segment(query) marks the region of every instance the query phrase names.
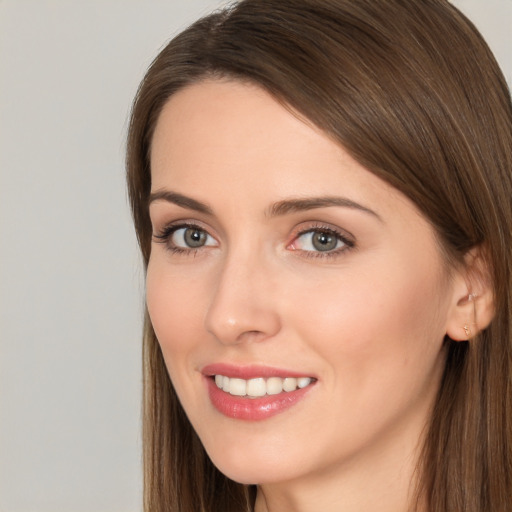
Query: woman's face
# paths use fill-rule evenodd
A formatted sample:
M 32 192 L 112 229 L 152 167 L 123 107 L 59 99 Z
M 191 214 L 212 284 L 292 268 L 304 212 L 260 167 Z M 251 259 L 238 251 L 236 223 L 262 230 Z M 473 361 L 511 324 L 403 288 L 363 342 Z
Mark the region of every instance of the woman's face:
M 168 101 L 158 121 L 151 150 L 152 196 L 150 211 L 154 234 L 147 276 L 147 304 L 172 382 L 187 414 L 214 463 L 228 476 L 243 483 L 270 483 L 340 472 L 361 463 L 393 468 L 413 453 L 435 397 L 444 365 L 442 346 L 453 301 L 453 282 L 438 248 L 433 230 L 408 199 L 365 169 L 319 130 L 300 120 L 261 89 L 232 81 L 206 81 L 183 89 Z

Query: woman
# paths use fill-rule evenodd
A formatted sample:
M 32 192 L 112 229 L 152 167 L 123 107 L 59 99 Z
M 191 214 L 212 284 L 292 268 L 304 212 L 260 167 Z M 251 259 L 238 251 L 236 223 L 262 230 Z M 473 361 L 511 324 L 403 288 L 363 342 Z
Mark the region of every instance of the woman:
M 171 41 L 154 61 L 140 87 L 133 110 L 128 141 L 128 182 L 136 229 L 147 270 L 147 314 L 144 338 L 144 431 L 145 509 L 153 511 L 329 510 L 512 511 L 512 428 L 511 417 L 512 109 L 507 86 L 490 51 L 472 24 L 445 0 L 247 0 L 200 20 Z

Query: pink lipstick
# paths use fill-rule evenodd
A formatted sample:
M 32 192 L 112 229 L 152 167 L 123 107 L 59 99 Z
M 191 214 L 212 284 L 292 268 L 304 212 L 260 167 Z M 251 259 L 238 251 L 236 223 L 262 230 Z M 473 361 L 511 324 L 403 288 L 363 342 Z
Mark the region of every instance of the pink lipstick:
M 313 387 L 316 382 L 316 378 L 288 370 L 259 366 L 238 366 L 223 364 L 206 365 L 202 370 L 206 383 L 210 400 L 215 408 L 224 415 L 231 418 L 252 421 L 267 419 L 288 409 L 303 399 Z

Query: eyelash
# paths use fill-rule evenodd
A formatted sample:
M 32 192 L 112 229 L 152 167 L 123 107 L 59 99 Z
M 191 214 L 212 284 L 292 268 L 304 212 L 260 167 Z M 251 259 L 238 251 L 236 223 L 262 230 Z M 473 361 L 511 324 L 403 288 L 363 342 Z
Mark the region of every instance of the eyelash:
M 292 249 L 303 253 L 304 257 L 313 258 L 321 258 L 323 259 L 340 257 L 342 254 L 355 248 L 355 242 L 348 237 L 346 233 L 334 228 L 334 227 L 321 224 L 314 224 L 305 229 L 299 231 L 294 235 L 292 244 L 295 243 L 300 237 L 310 233 L 322 233 L 328 235 L 334 236 L 336 239 L 344 244 L 342 247 L 329 251 L 321 252 L 323 251 L 309 251 L 298 249 Z M 287 244 L 289 248 L 291 244 Z
M 203 232 L 210 236 L 206 230 L 197 224 L 189 222 L 182 222 L 178 224 L 172 224 L 165 227 L 158 233 L 153 235 L 154 241 L 165 245 L 167 250 L 168 250 L 174 254 L 196 255 L 198 251 L 204 248 L 205 246 L 194 248 L 193 247 L 187 248 L 180 247 L 171 243 L 171 239 L 175 232 L 181 229 L 186 229 L 188 228 Z
M 333 250 L 323 252 L 321 251 L 313 251 L 298 249 L 290 249 L 294 251 L 300 251 L 304 257 L 311 258 L 335 258 L 348 251 L 354 249 L 355 245 L 354 241 L 348 238 L 346 234 L 332 227 L 321 224 L 317 224 L 308 227 L 307 229 L 303 229 L 294 234 L 292 243 L 286 245 L 289 247 L 301 237 L 309 233 L 321 233 L 333 236 L 339 241 L 345 244 L 341 247 Z M 197 248 L 190 247 L 186 248 L 180 247 L 171 243 L 171 239 L 174 233 L 181 229 L 191 228 L 202 232 L 211 237 L 205 229 L 195 223 L 189 222 L 182 222 L 178 224 L 172 224 L 165 227 L 158 233 L 152 235 L 156 244 L 157 243 L 165 244 L 167 249 L 174 254 L 195 255 L 201 250 L 208 246 L 201 246 Z

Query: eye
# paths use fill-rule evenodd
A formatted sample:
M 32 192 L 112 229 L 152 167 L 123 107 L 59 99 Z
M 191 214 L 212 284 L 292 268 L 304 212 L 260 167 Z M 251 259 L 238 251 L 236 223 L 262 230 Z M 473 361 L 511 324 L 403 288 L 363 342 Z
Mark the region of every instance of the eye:
M 206 231 L 194 226 L 189 226 L 187 227 L 182 227 L 174 230 L 170 237 L 170 241 L 173 246 L 186 249 L 189 248 L 194 249 L 206 246 L 211 246 L 216 245 L 215 240 Z
M 171 225 L 166 227 L 159 233 L 153 235 L 155 242 L 165 244 L 167 249 L 176 253 L 183 253 L 198 250 L 204 247 L 217 246 L 217 241 L 207 231 L 196 225 L 190 224 L 180 224 L 178 225 Z
M 326 252 L 335 250 L 343 246 L 344 242 L 340 240 L 338 236 L 332 232 L 315 230 L 304 233 L 297 237 L 296 241 L 294 244 L 295 248 L 300 250 Z
M 333 255 L 343 251 L 354 246 L 354 243 L 333 229 L 329 228 L 315 228 L 299 233 L 289 248 L 295 250 L 313 253 L 317 253 L 314 255 Z

